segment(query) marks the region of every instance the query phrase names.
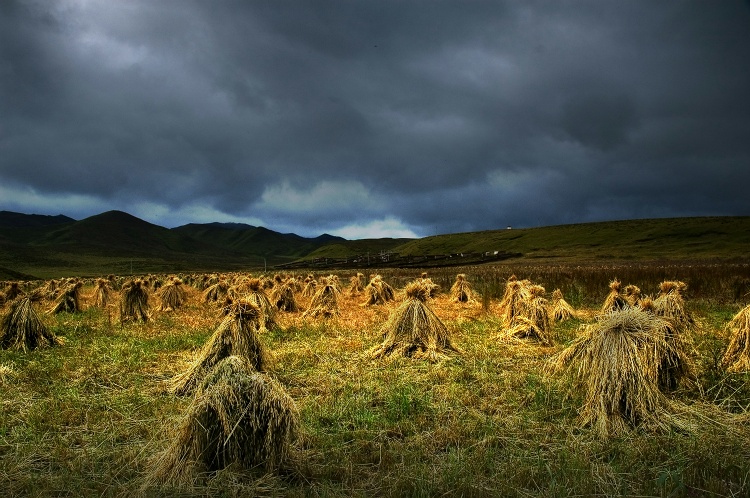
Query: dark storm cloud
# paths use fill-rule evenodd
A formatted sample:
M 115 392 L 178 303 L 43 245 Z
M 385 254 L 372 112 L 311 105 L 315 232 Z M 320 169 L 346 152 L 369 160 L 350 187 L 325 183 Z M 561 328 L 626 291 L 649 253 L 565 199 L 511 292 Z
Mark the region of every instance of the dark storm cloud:
M 640 217 L 750 213 L 742 187 L 750 178 L 750 64 L 750 9 L 745 2 L 501 2 L 393 1 L 371 2 L 32 1 L 1 2 L 0 12 L 0 209 L 86 216 L 108 209 L 122 209 L 167 227 L 187 222 L 244 221 L 308 235 L 326 232 L 418 234 Z

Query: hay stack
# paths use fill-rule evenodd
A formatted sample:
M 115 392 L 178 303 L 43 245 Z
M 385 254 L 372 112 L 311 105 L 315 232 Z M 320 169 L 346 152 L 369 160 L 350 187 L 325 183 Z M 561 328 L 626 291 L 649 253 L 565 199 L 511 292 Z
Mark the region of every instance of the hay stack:
M 112 290 L 110 280 L 99 278 L 95 284 L 93 295 L 93 306 L 96 307 L 102 308 L 106 307 L 109 303 L 111 298 Z
M 294 291 L 296 283 L 296 279 L 288 278 L 285 280 L 277 282 L 271 290 L 270 297 L 270 301 L 278 310 L 290 312 L 296 312 L 300 310 L 295 298 Z
M 14 300 L 18 297 L 24 294 L 24 293 L 20 286 L 19 282 L 10 282 L 8 287 L 5 291 L 4 296 L 6 302 L 10 302 Z
M 662 316 L 670 319 L 679 327 L 684 329 L 688 328 L 694 324 L 694 320 L 686 308 L 683 293 L 687 287 L 686 283 L 679 281 L 665 281 L 660 284 L 660 294 L 654 302 L 654 311 L 658 316 Z
M 455 283 L 451 286 L 450 293 L 451 299 L 456 302 L 465 303 L 474 301 L 472 286 L 466 278 L 466 274 L 457 274 Z
M 349 296 L 356 296 L 364 292 L 365 278 L 364 274 L 358 272 L 356 275 L 351 277 L 350 279 Z
M 551 346 L 553 342 L 551 335 L 551 330 L 548 307 L 548 303 L 544 296 L 545 291 L 544 287 L 537 285 L 528 285 L 526 288 L 528 292 L 527 296 L 516 304 L 516 312 L 511 320 L 510 324 L 505 333 L 510 336 L 518 338 L 531 338 L 536 340 L 545 346 Z
M 405 286 L 406 299 L 398 308 L 394 310 L 383 328 L 384 341 L 370 352 L 371 358 L 381 358 L 396 355 L 428 360 L 434 362 L 446 357 L 445 353 L 450 352 L 460 353 L 459 349 L 452 343 L 449 330 L 426 304 L 430 290 L 417 280 Z
M 79 281 L 68 284 L 59 295 L 50 313 L 56 314 L 61 312 L 76 313 L 81 311 L 80 296 L 83 283 Z
M 63 342 L 47 329 L 34 308 L 30 297 L 26 296 L 19 298 L 12 302 L 8 314 L 4 317 L 0 326 L 0 346 L 4 349 L 10 349 L 24 351 L 30 351 L 35 349 L 59 345 Z
M 184 303 L 186 299 L 186 294 L 182 280 L 174 276 L 169 282 L 161 287 L 157 293 L 160 301 L 159 311 L 172 311 L 181 307 Z
M 730 372 L 746 372 L 750 371 L 750 304 L 737 313 L 730 322 L 726 326 L 732 335 L 730 342 L 722 358 L 722 365 Z
M 238 356 L 246 360 L 255 371 L 263 372 L 268 368 L 269 356 L 257 334 L 262 314 L 256 305 L 246 300 L 229 301 L 223 309 L 226 316 L 199 353 L 197 358 L 189 369 L 171 380 L 169 388 L 170 392 L 180 395 L 190 394 L 199 386 L 208 372 L 222 360 L 230 356 Z
M 516 276 L 512 275 L 507 281 L 504 293 L 499 304 L 499 313 L 504 323 L 510 327 L 519 312 L 521 303 L 530 298 L 529 288 L 532 283 L 528 280 L 517 280 Z
M 217 303 L 223 303 L 227 296 L 229 291 L 229 283 L 225 280 L 221 279 L 206 287 L 203 292 L 203 296 L 204 302 L 208 303 L 212 302 Z
M 662 318 L 637 308 L 627 307 L 600 316 L 595 323 L 587 327 L 572 344 L 553 359 L 551 365 L 553 370 L 567 370 L 573 374 L 576 387 L 583 389 L 584 403 L 579 413 L 582 425 L 592 426 L 597 433 L 604 437 L 622 434 L 635 427 L 641 427 L 650 430 L 668 430 L 674 422 L 668 400 L 660 389 L 660 380 L 672 359 L 679 355 L 667 339 L 670 324 Z
M 148 288 L 148 284 L 144 280 L 138 279 L 126 282 L 123 286 L 121 291 L 120 310 L 120 319 L 121 323 L 132 320 L 146 322 L 149 318 L 149 305 L 148 301 L 149 297 Z
M 150 480 L 175 483 L 193 483 L 198 475 L 218 471 L 231 465 L 240 470 L 258 470 L 262 472 L 276 472 L 288 465 L 298 440 L 299 428 L 299 414 L 295 404 L 280 384 L 264 374 L 254 371 L 253 367 L 246 359 L 236 356 L 229 356 L 216 365 L 205 377 L 183 421 L 177 430 L 176 438 L 168 449 L 156 459 Z
M 554 321 L 561 322 L 576 317 L 576 311 L 564 298 L 560 289 L 554 289 L 552 296 L 552 318 Z
M 635 307 L 640 305 L 641 297 L 641 290 L 637 285 L 630 284 L 625 286 L 622 293 L 623 298 L 624 298 L 629 306 Z
M 310 308 L 302 315 L 304 316 L 329 318 L 338 316 L 339 312 L 338 302 L 341 292 L 337 285 L 335 280 L 327 277 L 321 278 L 321 280 L 316 292 L 311 301 Z
M 384 304 L 395 299 L 395 293 L 392 287 L 388 283 L 384 281 L 380 275 L 373 275 L 370 280 L 364 291 L 367 299 L 363 305 L 366 306 Z
M 256 278 L 251 278 L 247 280 L 247 294 L 242 298 L 257 306 L 261 313 L 261 318 L 258 323 L 258 328 L 264 328 L 267 330 L 271 330 L 277 327 L 276 316 L 276 308 L 271 302 L 266 293 L 264 284 L 262 279 Z
M 599 314 L 607 314 L 613 311 L 621 310 L 628 306 L 628 302 L 621 294 L 621 282 L 616 279 L 609 283 L 610 292 L 605 299 Z

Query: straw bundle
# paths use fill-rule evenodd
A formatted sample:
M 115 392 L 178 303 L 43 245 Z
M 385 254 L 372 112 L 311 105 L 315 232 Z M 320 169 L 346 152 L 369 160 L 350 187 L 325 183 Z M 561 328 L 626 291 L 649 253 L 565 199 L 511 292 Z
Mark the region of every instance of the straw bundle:
M 576 311 L 564 298 L 560 289 L 555 289 L 552 294 L 552 319 L 556 321 L 561 322 L 576 317 Z
M 552 345 L 551 330 L 548 308 L 548 303 L 544 296 L 545 291 L 544 287 L 537 285 L 527 285 L 528 296 L 516 303 L 516 312 L 512 319 L 508 328 L 505 333 L 510 336 L 521 338 L 532 338 L 538 340 L 542 345 L 547 346 Z
M 229 291 L 229 285 L 227 281 L 222 279 L 206 287 L 203 293 L 203 298 L 206 303 L 212 302 L 219 303 L 223 302 L 227 296 Z
M 584 404 L 580 411 L 581 424 L 593 427 L 598 434 L 605 437 L 621 434 L 634 427 L 642 427 L 649 430 L 665 430 L 674 425 L 668 401 L 660 389 L 660 379 L 671 361 L 679 355 L 667 339 L 669 324 L 663 319 L 637 308 L 626 307 L 600 316 L 595 323 L 587 327 L 575 341 L 552 360 L 551 368 L 558 371 L 566 369 L 573 374 L 576 386 L 584 392 Z
M 364 290 L 365 276 L 361 273 L 357 273 L 356 275 L 351 277 L 350 279 L 349 296 L 355 296 L 361 294 Z
M 12 302 L 8 314 L 4 317 L 0 326 L 0 345 L 4 349 L 11 349 L 23 351 L 30 351 L 35 349 L 59 345 L 63 342 L 49 331 L 40 318 L 33 306 L 31 299 L 27 297 L 21 297 Z
M 186 295 L 183 283 L 179 278 L 174 277 L 166 284 L 161 287 L 157 293 L 160 301 L 159 311 L 171 311 L 180 308 L 186 300 Z
M 78 281 L 67 285 L 60 294 L 50 312 L 54 314 L 63 312 L 76 313 L 81 311 L 80 296 L 81 292 L 82 282 Z
M 109 280 L 105 279 L 99 278 L 96 282 L 94 289 L 93 296 L 93 307 L 103 308 L 107 306 L 111 298 L 112 288 Z
M 609 283 L 610 292 L 605 299 L 599 314 L 605 314 L 622 309 L 628 306 L 626 299 L 620 294 L 621 286 L 621 282 L 616 279 Z
M 630 284 L 625 286 L 623 290 L 622 295 L 628 305 L 634 307 L 639 305 L 641 300 L 641 290 L 637 285 Z
M 363 305 L 367 306 L 372 305 L 384 304 L 395 299 L 395 293 L 392 287 L 388 283 L 384 281 L 380 275 L 373 275 L 370 280 L 364 291 L 367 299 Z
M 654 309 L 656 314 L 673 320 L 676 325 L 681 328 L 689 328 L 694 322 L 692 317 L 686 308 L 684 298 L 682 294 L 687 287 L 686 283 L 679 281 L 665 281 L 660 284 L 660 294 L 654 302 Z
M 318 288 L 311 301 L 310 308 L 302 316 L 321 317 L 328 318 L 338 316 L 339 312 L 338 302 L 341 292 L 337 286 L 335 280 L 327 277 L 321 279 L 321 283 L 317 286 Z
M 9 302 L 14 300 L 18 297 L 24 294 L 18 282 L 10 282 L 10 283 L 4 294 L 6 301 Z
M 300 310 L 295 298 L 294 290 L 296 279 L 289 278 L 285 280 L 277 282 L 271 290 L 270 297 L 269 296 L 270 301 L 278 310 L 290 312 L 296 312 Z
M 750 371 L 750 304 L 736 314 L 726 327 L 732 334 L 730 342 L 722 358 L 722 365 L 730 372 L 745 372 Z
M 169 390 L 175 394 L 182 395 L 191 393 L 196 389 L 208 372 L 222 360 L 230 356 L 238 356 L 246 360 L 253 369 L 261 372 L 267 369 L 269 362 L 269 355 L 258 337 L 257 332 L 262 315 L 257 306 L 249 301 L 229 301 L 223 309 L 226 316 L 199 353 L 197 358 L 188 370 L 180 374 L 171 380 Z
M 211 473 L 232 466 L 241 470 L 258 470 L 262 472 L 277 472 L 289 464 L 299 436 L 299 414 L 295 404 L 280 384 L 264 374 L 255 371 L 246 359 L 236 356 L 229 356 L 216 365 L 205 377 L 177 432 L 174 440 L 167 450 L 155 459 L 150 480 L 174 483 L 192 483 L 200 474 Z
M 263 280 L 256 278 L 250 278 L 247 282 L 247 293 L 243 298 L 256 306 L 260 310 L 261 318 L 258 323 L 258 328 L 264 328 L 267 330 L 271 330 L 277 327 L 276 316 L 276 309 L 265 292 L 264 288 Z
M 120 321 L 125 322 L 130 320 L 147 322 L 149 318 L 149 310 L 147 282 L 139 279 L 126 282 L 122 287 L 120 305 Z
M 532 284 L 529 280 L 517 280 L 516 276 L 512 275 L 507 281 L 504 293 L 499 304 L 499 313 L 505 324 L 509 325 L 513 323 L 514 318 L 518 315 L 521 303 L 530 298 L 529 286 Z
M 465 274 L 457 274 L 455 283 L 451 286 L 450 293 L 451 299 L 456 302 L 467 303 L 474 300 L 472 287 Z
M 398 308 L 393 311 L 383 328 L 384 341 L 370 352 L 371 358 L 381 358 L 396 355 L 428 360 L 434 362 L 446 357 L 445 353 L 450 352 L 460 353 L 459 349 L 452 343 L 449 330 L 426 304 L 429 294 L 429 289 L 418 281 L 409 284 L 405 287 L 406 299 Z

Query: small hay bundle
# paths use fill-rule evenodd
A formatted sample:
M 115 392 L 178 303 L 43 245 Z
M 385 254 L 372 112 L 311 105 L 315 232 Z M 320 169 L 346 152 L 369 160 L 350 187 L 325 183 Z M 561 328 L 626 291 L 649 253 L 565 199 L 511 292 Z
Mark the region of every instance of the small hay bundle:
M 517 280 L 516 276 L 512 275 L 507 281 L 504 293 L 499 304 L 499 314 L 505 324 L 508 325 L 512 324 L 520 309 L 521 303 L 530 298 L 529 288 L 532 283 L 528 280 Z
M 192 484 L 202 474 L 219 471 L 230 466 L 239 470 L 259 470 L 263 472 L 276 472 L 289 465 L 299 434 L 299 414 L 294 402 L 281 385 L 263 373 L 256 372 L 246 359 L 235 356 L 229 356 L 216 365 L 206 376 L 177 431 L 175 440 L 155 461 L 150 479 L 163 482 Z
M 367 286 L 365 288 L 365 292 L 367 299 L 364 305 L 366 306 L 373 305 L 384 304 L 395 299 L 395 293 L 392 287 L 388 283 L 384 281 L 380 275 L 374 275 L 371 279 Z
M 212 302 L 217 303 L 222 303 L 228 295 L 229 289 L 229 283 L 225 280 L 221 279 L 210 285 L 206 287 L 203 293 L 203 298 L 204 302 L 208 303 Z
M 172 311 L 181 307 L 184 303 L 186 299 L 186 293 L 181 279 L 174 277 L 166 284 L 165 284 L 158 290 L 157 295 L 160 301 L 159 311 Z
M 276 316 L 276 307 L 272 304 L 265 291 L 263 280 L 256 278 L 250 278 L 247 282 L 247 293 L 243 299 L 248 301 L 256 306 L 259 310 L 261 314 L 261 318 L 258 323 L 258 328 L 264 328 L 267 330 L 271 330 L 277 327 Z
M 602 315 L 591 325 L 568 347 L 551 360 L 551 368 L 558 371 L 567 369 L 573 374 L 576 387 L 582 389 L 584 394 L 584 403 L 580 411 L 581 425 L 592 426 L 599 435 L 604 437 L 622 434 L 635 427 L 642 427 L 648 430 L 667 430 L 675 424 L 666 395 L 660 390 L 660 378 L 668 364 L 677 354 L 667 339 L 669 325 L 666 320 L 638 308 L 627 307 L 621 310 Z
M 607 314 L 613 311 L 617 311 L 623 309 L 628 306 L 628 302 L 621 294 L 621 282 L 616 279 L 609 283 L 610 292 L 605 299 L 599 314 Z
M 360 294 L 364 291 L 364 286 L 365 278 L 364 274 L 358 272 L 356 275 L 351 277 L 350 279 L 349 296 L 356 296 Z
M 726 327 L 733 335 L 722 359 L 722 365 L 730 372 L 746 372 L 750 371 L 750 304 L 736 314 Z
M 295 312 L 299 311 L 299 307 L 296 301 L 294 291 L 296 279 L 292 278 L 288 278 L 285 280 L 277 282 L 271 290 L 270 297 L 270 301 L 278 310 L 290 312 Z
M 527 286 L 528 296 L 517 303 L 517 311 L 511 320 L 509 328 L 506 330 L 506 334 L 513 337 L 522 338 L 530 338 L 535 339 L 545 346 L 551 346 L 553 342 L 551 335 L 551 330 L 548 307 L 548 302 L 544 297 L 545 289 L 541 286 L 532 284 Z
M 257 306 L 249 301 L 242 300 L 233 302 L 229 301 L 224 309 L 226 316 L 199 353 L 197 358 L 189 369 L 171 380 L 169 390 L 173 393 L 179 395 L 191 394 L 198 387 L 210 370 L 222 360 L 230 356 L 238 356 L 246 360 L 251 367 L 257 371 L 261 372 L 267 369 L 269 362 L 268 353 L 257 335 L 257 331 L 262 315 Z
M 451 286 L 450 293 L 451 299 L 456 302 L 467 303 L 474 300 L 472 287 L 465 274 L 457 274 L 455 283 Z
M 564 298 L 560 289 L 555 289 L 552 294 L 552 320 L 560 322 L 576 317 L 576 311 Z
M 338 302 L 341 292 L 334 280 L 326 277 L 322 278 L 317 290 L 311 301 L 310 308 L 302 315 L 305 316 L 331 318 L 339 315 L 339 311 Z
M 55 314 L 62 312 L 76 313 L 81 311 L 80 297 L 81 293 L 82 282 L 78 281 L 78 282 L 71 283 L 66 286 L 59 295 L 53 307 L 49 312 Z
M 637 285 L 630 284 L 625 286 L 623 290 L 622 295 L 626 301 L 629 306 L 639 306 L 641 299 L 641 290 Z
M 6 301 L 9 302 L 14 300 L 18 297 L 24 294 L 24 293 L 20 286 L 19 282 L 10 282 L 10 283 L 4 294 Z
M 132 320 L 146 322 L 149 318 L 149 305 L 148 301 L 149 297 L 148 288 L 148 284 L 144 280 L 139 279 L 126 282 L 123 286 L 121 291 L 120 308 L 120 323 Z
M 35 349 L 59 345 L 63 342 L 48 330 L 34 308 L 30 297 L 26 296 L 12 302 L 9 312 L 3 319 L 0 327 L 2 335 L 0 339 L 0 345 L 4 349 L 10 349 L 24 351 L 30 351 Z
M 110 301 L 112 292 L 112 288 L 109 280 L 100 278 L 98 278 L 95 284 L 93 295 L 93 307 L 103 308 L 107 306 Z
M 654 310 L 655 314 L 671 319 L 679 328 L 687 328 L 693 325 L 694 321 L 691 315 L 686 308 L 683 293 L 687 287 L 686 283 L 679 281 L 665 281 L 660 284 L 660 294 L 654 301 Z
M 406 299 L 400 306 L 393 311 L 383 328 L 384 341 L 370 352 L 371 358 L 381 358 L 396 355 L 428 360 L 434 362 L 446 357 L 445 352 L 461 352 L 452 342 L 448 328 L 444 324 L 426 304 L 429 293 L 429 289 L 417 280 L 405 286 Z

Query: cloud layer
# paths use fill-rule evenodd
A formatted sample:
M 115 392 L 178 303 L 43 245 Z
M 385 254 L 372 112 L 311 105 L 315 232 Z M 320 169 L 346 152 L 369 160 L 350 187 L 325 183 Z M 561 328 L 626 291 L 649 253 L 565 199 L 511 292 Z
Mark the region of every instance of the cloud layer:
M 11 1 L 0 4 L 0 209 L 82 217 L 117 208 L 165 226 L 207 221 L 242 221 L 311 237 L 326 232 L 353 237 L 415 235 L 642 217 L 750 214 L 745 187 L 750 179 L 750 29 L 750 7 L 747 2 L 586 1 L 582 2 L 334 1 L 298 2 L 99 0 Z

